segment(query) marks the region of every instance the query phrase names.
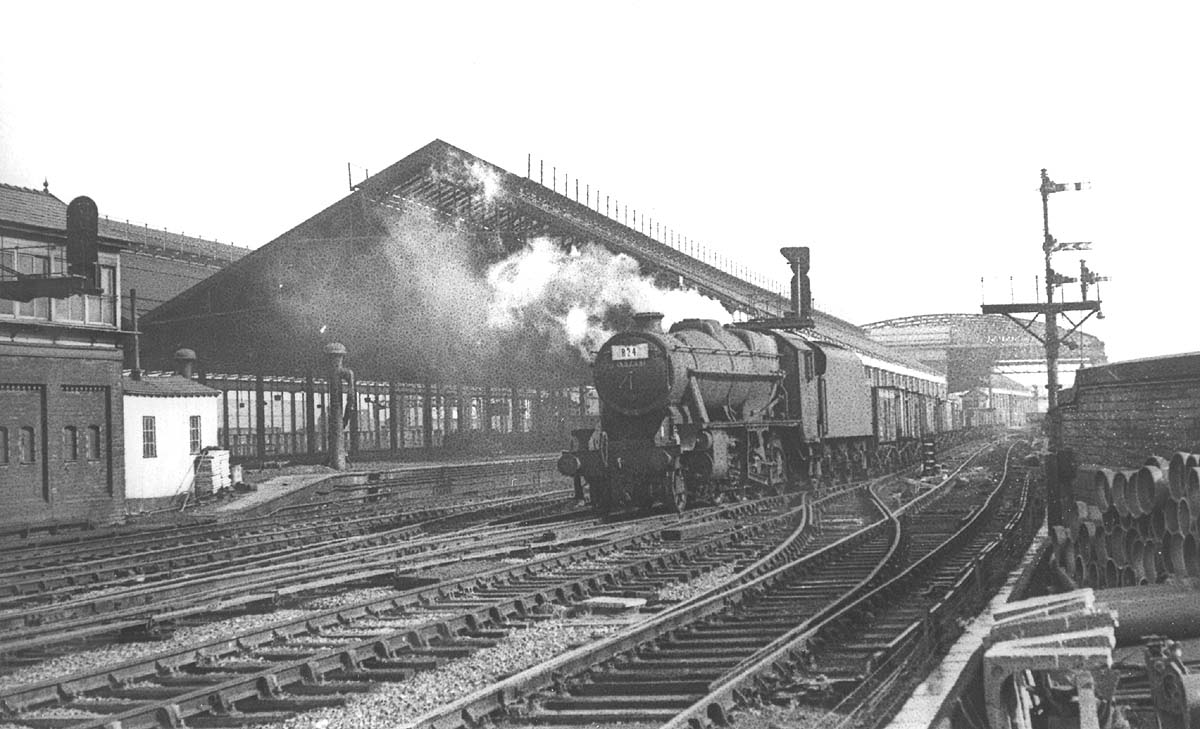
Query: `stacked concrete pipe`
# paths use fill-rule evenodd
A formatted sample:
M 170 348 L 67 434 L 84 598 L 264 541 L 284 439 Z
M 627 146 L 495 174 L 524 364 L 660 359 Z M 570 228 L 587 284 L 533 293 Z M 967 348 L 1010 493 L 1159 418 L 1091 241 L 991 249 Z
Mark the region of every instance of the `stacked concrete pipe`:
M 1138 469 L 1111 469 L 1081 470 L 1074 486 L 1075 504 L 1065 510 L 1064 526 L 1052 529 L 1053 554 L 1058 563 L 1081 587 L 1108 588 L 1155 584 L 1171 576 L 1200 578 L 1200 455 L 1178 451 L 1169 460 L 1151 455 Z

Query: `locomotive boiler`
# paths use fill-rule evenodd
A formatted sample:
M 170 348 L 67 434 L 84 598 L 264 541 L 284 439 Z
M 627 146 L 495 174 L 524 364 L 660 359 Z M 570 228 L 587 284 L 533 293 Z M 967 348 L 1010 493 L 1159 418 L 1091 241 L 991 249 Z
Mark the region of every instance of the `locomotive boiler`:
M 789 248 L 782 251 L 793 267 L 793 316 L 784 319 L 760 320 L 724 326 L 710 320 L 686 319 L 663 332 L 660 313 L 638 313 L 633 329 L 618 333 L 602 345 L 593 364 L 594 385 L 601 404 L 600 428 L 573 431 L 573 449 L 564 453 L 558 464 L 561 473 L 587 482 L 593 507 L 602 513 L 630 507 L 648 507 L 661 502 L 678 511 L 695 501 L 709 501 L 749 492 L 771 492 L 834 472 L 846 477 L 865 472 L 873 446 L 871 389 L 862 363 L 853 352 L 811 336 L 807 274 L 807 248 Z

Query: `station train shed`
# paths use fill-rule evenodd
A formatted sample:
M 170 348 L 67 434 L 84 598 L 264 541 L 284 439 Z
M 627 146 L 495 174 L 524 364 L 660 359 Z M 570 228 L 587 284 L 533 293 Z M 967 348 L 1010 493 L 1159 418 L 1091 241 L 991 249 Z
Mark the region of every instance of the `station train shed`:
M 149 314 L 142 321 L 144 362 L 163 363 L 182 346 L 196 351 L 207 385 L 225 390 L 223 438 L 237 457 L 317 456 L 325 446 L 323 378 L 329 367 L 322 350 L 330 341 L 344 344 L 357 381 L 357 433 L 350 442 L 361 451 L 391 452 L 446 447 L 469 451 L 475 446 L 560 450 L 573 421 L 596 414 L 585 385 L 590 380 L 586 359 L 548 334 L 528 328 L 501 332 L 485 327 L 485 271 L 525 248 L 533 238 L 549 239 L 562 250 L 593 245 L 637 260 L 641 272 L 662 288 L 688 288 L 719 301 L 737 318 L 781 315 L 789 303 L 784 296 L 696 258 L 656 227 L 633 228 L 588 193 L 583 200 L 500 168 L 442 141 L 434 141 L 359 184 L 344 198 Z M 816 336 L 859 352 L 876 386 L 888 389 L 883 415 L 896 423 L 892 430 L 914 434 L 945 417 L 947 387 L 940 373 L 871 339 L 859 327 L 815 311 Z

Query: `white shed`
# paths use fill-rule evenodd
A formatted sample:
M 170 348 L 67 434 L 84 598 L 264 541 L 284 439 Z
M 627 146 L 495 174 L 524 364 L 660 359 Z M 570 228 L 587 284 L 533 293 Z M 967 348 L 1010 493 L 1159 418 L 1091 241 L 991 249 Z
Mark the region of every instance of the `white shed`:
M 192 490 L 195 478 L 195 467 L 203 448 L 217 447 L 219 390 L 199 384 L 183 374 L 124 376 L 124 417 L 126 504 L 127 511 L 132 512 L 167 506 L 173 500 Z

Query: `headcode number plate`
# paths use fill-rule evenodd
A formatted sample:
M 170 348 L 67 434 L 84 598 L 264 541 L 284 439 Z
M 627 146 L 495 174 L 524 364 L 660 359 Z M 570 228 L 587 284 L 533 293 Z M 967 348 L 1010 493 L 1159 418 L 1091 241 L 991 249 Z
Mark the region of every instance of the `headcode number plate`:
M 649 358 L 649 348 L 647 343 L 630 345 L 615 345 L 612 349 L 612 361 L 643 360 Z

